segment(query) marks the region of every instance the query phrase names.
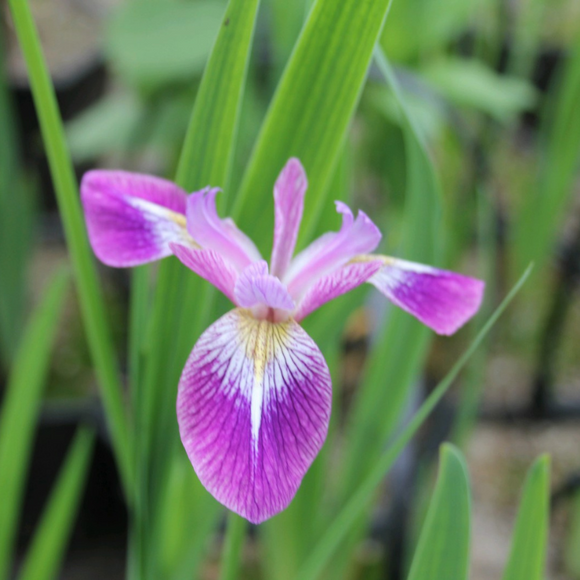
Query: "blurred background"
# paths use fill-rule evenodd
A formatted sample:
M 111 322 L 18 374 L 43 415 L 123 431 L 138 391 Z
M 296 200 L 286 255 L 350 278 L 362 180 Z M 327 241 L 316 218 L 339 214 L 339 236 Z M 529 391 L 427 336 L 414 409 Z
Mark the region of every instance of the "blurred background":
M 468 460 L 473 496 L 471 579 L 500 579 L 507 555 L 520 489 L 528 466 L 536 456 L 547 451 L 552 459 L 550 534 L 547 577 L 556 580 L 580 580 L 580 63 L 580 2 L 573 0 L 394 0 L 381 40 L 403 92 L 406 105 L 432 157 L 442 191 L 445 234 L 441 264 L 486 279 L 487 291 L 479 326 L 533 259 L 536 267 L 525 288 L 386 479 L 369 528 L 352 556 L 353 577 L 401 579 L 431 484 L 439 444 L 448 438 L 461 446 Z M 173 177 L 195 94 L 226 7 L 223 0 L 30 0 L 55 86 L 78 176 L 91 167 L 118 168 Z M 75 295 L 70 291 L 58 330 L 34 442 L 18 537 L 18 553 L 23 555 L 77 425 L 86 421 L 98 427 L 97 443 L 62 572 L 62 579 L 124 578 L 127 540 L 127 517 Z M 47 279 L 68 257 L 26 73 L 7 8 L 2 4 L 0 18 L 0 398 L 28 315 L 44 292 Z M 372 66 L 349 134 L 336 179 L 352 206 L 367 210 L 396 249 L 401 233 L 400 221 L 408 178 L 401 115 L 377 68 Z M 231 188 L 237 189 L 265 112 L 310 7 L 306 1 L 264 0 L 260 9 L 241 118 Z M 365 295 L 341 328 L 339 370 L 334 386 L 339 424 L 347 421 L 385 306 L 372 294 Z M 437 338 L 430 343 L 427 362 L 403 401 L 401 416 L 408 416 L 451 366 L 475 334 L 469 326 L 453 338 Z M 129 272 L 100 266 L 121 366 L 127 357 Z M 257 567 L 259 543 L 253 534 L 244 549 L 244 578 L 270 578 Z M 221 539 L 219 528 L 210 540 L 199 578 L 215 579 Z

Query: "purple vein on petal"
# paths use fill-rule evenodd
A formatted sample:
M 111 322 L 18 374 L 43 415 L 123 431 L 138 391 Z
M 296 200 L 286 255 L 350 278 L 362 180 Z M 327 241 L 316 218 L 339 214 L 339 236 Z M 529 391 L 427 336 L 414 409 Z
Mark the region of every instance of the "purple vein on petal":
M 246 310 L 234 310 L 224 316 L 205 331 L 192 351 L 180 380 L 177 408 L 181 438 L 193 466 L 205 487 L 224 505 L 255 523 L 259 523 L 285 508 L 294 496 L 302 478 L 323 444 L 327 432 L 331 401 L 330 376 L 324 358 L 312 340 L 296 322 L 274 323 L 254 319 Z
M 485 285 L 483 281 L 453 272 L 402 260 L 384 257 L 385 266 L 368 280 L 372 284 L 395 304 L 416 317 L 422 322 L 440 334 L 447 335 L 453 334 L 475 314 L 481 305 Z

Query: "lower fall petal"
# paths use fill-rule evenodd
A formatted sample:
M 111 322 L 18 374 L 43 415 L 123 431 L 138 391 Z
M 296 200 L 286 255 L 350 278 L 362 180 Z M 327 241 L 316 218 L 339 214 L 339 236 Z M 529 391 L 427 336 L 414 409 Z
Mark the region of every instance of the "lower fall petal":
M 483 296 L 485 283 L 480 280 L 445 270 L 392 258 L 384 257 L 385 266 L 368 280 L 372 284 L 395 304 L 416 317 L 439 334 L 448 335 L 452 334 L 464 324 L 479 310 Z
M 324 443 L 331 411 L 331 379 L 325 360 L 314 342 L 294 320 L 278 323 L 254 319 L 247 310 L 236 309 L 226 314 L 204 332 L 195 346 L 186 364 L 179 384 L 177 411 L 181 439 L 196 473 L 207 490 L 225 506 L 254 523 L 260 523 L 286 508 L 295 494 L 304 475 Z

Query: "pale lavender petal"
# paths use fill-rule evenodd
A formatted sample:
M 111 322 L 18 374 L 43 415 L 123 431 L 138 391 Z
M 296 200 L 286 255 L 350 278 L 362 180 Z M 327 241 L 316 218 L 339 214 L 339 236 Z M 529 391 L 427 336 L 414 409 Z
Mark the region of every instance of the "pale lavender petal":
M 215 188 L 207 188 L 201 191 L 192 193 L 188 198 L 186 211 L 187 219 L 187 230 L 191 236 L 200 246 L 215 250 L 231 263 L 239 272 L 252 262 L 261 259 L 260 254 L 253 242 L 242 232 L 238 229 L 234 222 L 229 218 L 221 220 L 217 213 L 215 200 L 219 189 Z
M 284 167 L 277 180 L 274 188 L 275 218 L 274 239 L 271 260 L 271 274 L 282 278 L 288 266 L 293 255 L 303 212 L 304 197 L 307 186 L 307 180 L 305 172 L 299 160 L 295 158 L 291 158 Z
M 350 263 L 317 281 L 306 293 L 299 304 L 294 317 L 297 322 L 299 322 L 312 312 L 327 302 L 351 290 L 368 281 L 374 274 L 380 270 L 383 265 L 383 260 L 378 260 Z
M 235 303 L 234 288 L 236 283 L 237 273 L 233 266 L 226 261 L 214 250 L 202 248 L 194 248 L 178 244 L 171 244 L 171 250 L 181 262 L 200 276 L 208 281 Z
M 385 266 L 368 280 L 395 304 L 416 317 L 422 322 L 440 334 L 448 335 L 452 334 L 475 314 L 479 308 L 482 300 L 485 285 L 483 281 L 448 271 L 397 259 L 385 258 Z
M 287 507 L 297 490 L 304 475 L 324 443 L 327 431 L 331 407 L 331 379 L 323 356 L 313 341 L 296 322 L 274 323 L 254 319 L 247 311 L 237 309 L 225 315 L 203 333 L 189 357 L 179 383 L 177 413 L 181 439 L 191 462 L 202 483 L 213 496 L 227 507 L 254 523 L 260 523 Z
M 95 170 L 85 173 L 81 185 L 81 194 L 90 242 L 98 258 L 109 266 L 120 267 L 135 266 L 165 257 L 171 254 L 170 243 L 177 242 L 188 244 L 192 242 L 185 229 L 185 217 L 186 193 L 169 181 L 152 176 L 120 171 Z
M 312 243 L 293 260 L 283 280 L 286 284 L 292 297 L 296 300 L 300 299 L 311 286 L 319 279 L 344 265 L 357 255 L 373 251 L 380 242 L 381 234 L 377 227 L 364 212 L 360 211 L 355 220 L 349 207 L 341 202 L 336 202 L 337 211 L 343 215 L 342 225 L 340 231 L 325 234 Z
M 237 280 L 234 292 L 237 305 L 246 308 L 250 308 L 259 305 L 264 305 L 274 309 L 293 310 L 295 305 L 286 288 L 279 279 L 269 274 L 267 264 L 263 259 L 245 268 Z

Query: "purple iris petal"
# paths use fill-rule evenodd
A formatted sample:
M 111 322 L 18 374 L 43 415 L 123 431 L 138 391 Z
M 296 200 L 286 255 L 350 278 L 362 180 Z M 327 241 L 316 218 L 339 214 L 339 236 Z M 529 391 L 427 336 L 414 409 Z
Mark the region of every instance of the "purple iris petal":
M 296 322 L 274 323 L 253 318 L 247 311 L 235 310 L 225 315 L 205 331 L 195 346 L 187 362 L 179 384 L 177 411 L 181 439 L 198 477 L 211 494 L 227 507 L 254 523 L 261 522 L 282 510 L 290 503 L 305 473 L 323 445 L 327 431 L 331 407 L 331 380 L 327 366 L 317 346 Z
M 207 188 L 201 191 L 193 193 L 188 197 L 186 213 L 187 217 L 187 230 L 193 239 L 201 246 L 217 251 L 235 267 L 239 272 L 252 262 L 261 259 L 260 254 L 253 242 L 242 232 L 238 228 L 231 219 L 220 219 L 217 213 L 215 199 L 219 188 Z
M 319 279 L 344 265 L 355 256 L 373 251 L 380 242 L 381 234 L 377 227 L 364 212 L 360 211 L 355 220 L 349 207 L 341 202 L 336 202 L 337 211 L 343 215 L 342 225 L 340 231 L 327 233 L 316 240 L 298 255 L 292 262 L 284 279 L 292 297 L 296 299 L 304 295 L 305 291 Z
M 484 283 L 480 280 L 465 276 L 452 272 L 401 260 L 386 258 L 387 264 L 368 280 L 395 304 L 415 316 L 422 322 L 440 334 L 447 335 L 452 334 L 475 314 L 479 308 L 483 297 Z
M 263 259 L 246 267 L 238 279 L 235 287 L 234 294 L 238 305 L 245 308 L 250 308 L 257 305 L 264 305 L 273 309 L 293 310 L 295 305 L 286 288 L 279 279 L 269 274 L 267 264 Z
M 351 290 L 368 281 L 374 274 L 380 270 L 383 265 L 383 261 L 379 259 L 370 261 L 351 263 L 346 265 L 332 273 L 318 280 L 306 293 L 299 304 L 296 312 L 294 316 L 295 320 L 299 322 L 309 314 L 327 302 Z
M 171 250 L 181 262 L 197 274 L 208 281 L 224 294 L 235 304 L 234 289 L 237 277 L 237 273 L 233 266 L 223 259 L 220 254 L 210 249 L 198 248 L 194 248 L 178 244 L 171 244 Z
M 299 160 L 292 157 L 286 164 L 279 176 L 274 187 L 275 219 L 274 237 L 271 261 L 271 274 L 282 278 L 289 264 L 293 254 L 303 213 L 304 197 L 307 186 L 307 180 L 305 172 Z
M 171 182 L 156 177 L 121 171 L 96 170 L 85 173 L 81 185 L 81 194 L 90 242 L 99 259 L 108 265 L 116 267 L 126 267 L 139 265 L 171 255 L 170 242 L 190 243 L 185 227 L 185 215 L 186 193 Z

